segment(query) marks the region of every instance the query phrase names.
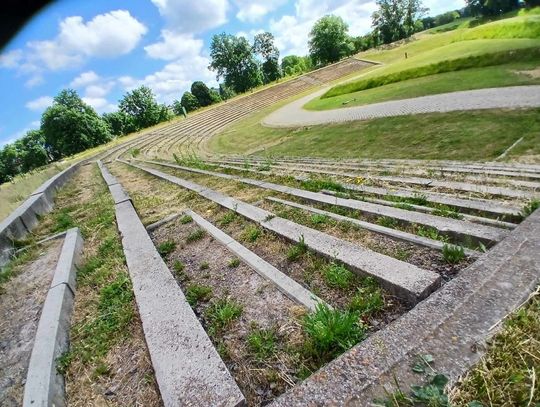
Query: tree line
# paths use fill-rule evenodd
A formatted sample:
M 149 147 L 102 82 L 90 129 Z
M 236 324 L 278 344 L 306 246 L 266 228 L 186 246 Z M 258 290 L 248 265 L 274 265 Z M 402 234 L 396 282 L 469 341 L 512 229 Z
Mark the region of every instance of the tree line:
M 366 35 L 355 37 L 348 34 L 349 27 L 341 17 L 330 15 L 324 16 L 315 23 L 308 36 L 309 56 L 287 55 L 279 62 L 280 52 L 276 45 L 274 35 L 268 32 L 257 34 L 251 42 L 243 37 L 224 33 L 213 35 L 210 47 L 211 62 L 209 68 L 215 72 L 219 83 L 218 88 L 211 88 L 201 81 L 195 81 L 179 100 L 175 100 L 171 106 L 158 103 L 150 88 L 142 86 L 125 94 L 119 102 L 117 111 L 100 115 L 80 98 L 76 91 L 70 89 L 62 90 L 42 115 L 39 129 L 28 131 L 22 138 L 4 146 L 0 151 L 0 183 L 8 181 L 17 175 L 107 142 L 113 139 L 171 119 L 174 115 L 178 115 L 226 100 L 237 94 L 246 92 L 258 86 L 280 80 L 284 76 L 298 75 L 337 61 L 361 51 L 406 38 L 419 31 L 447 24 L 465 16 L 486 17 L 501 15 L 520 7 L 520 0 L 468 0 L 465 9 L 452 11 L 433 17 L 425 16 L 427 10 L 420 0 L 376 0 L 378 8 L 372 15 L 372 31 Z M 540 6 L 540 0 L 523 0 L 526 7 Z

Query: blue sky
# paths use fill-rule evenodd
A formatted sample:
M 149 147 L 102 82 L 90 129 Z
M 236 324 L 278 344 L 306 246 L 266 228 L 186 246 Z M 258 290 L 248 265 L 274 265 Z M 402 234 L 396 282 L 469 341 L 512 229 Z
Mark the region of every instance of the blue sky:
M 268 31 L 273 33 L 282 56 L 290 54 L 307 54 L 307 35 L 315 20 L 324 15 L 332 13 L 342 16 L 349 25 L 351 35 L 359 35 L 370 31 L 370 17 L 375 8 L 374 0 L 195 0 L 96 0 L 88 1 L 60 0 L 47 7 L 20 31 L 0 53 L 0 86 L 1 91 L 0 126 L 0 146 L 21 137 L 29 129 L 38 128 L 41 114 L 60 90 L 69 87 L 77 90 L 82 97 L 100 113 L 115 110 L 119 100 L 125 92 L 143 84 L 152 88 L 160 102 L 170 103 L 188 89 L 193 81 L 201 80 L 216 86 L 215 73 L 208 70 L 208 47 L 213 34 L 224 32 L 246 36 L 250 41 L 257 32 Z M 464 6 L 464 0 L 423 0 L 432 15 Z

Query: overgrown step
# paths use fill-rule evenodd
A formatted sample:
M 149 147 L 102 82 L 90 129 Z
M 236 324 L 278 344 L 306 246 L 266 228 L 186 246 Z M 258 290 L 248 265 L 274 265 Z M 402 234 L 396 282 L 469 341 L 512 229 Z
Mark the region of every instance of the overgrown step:
M 228 179 L 252 185 L 257 187 L 287 194 L 314 202 L 345 207 L 373 215 L 390 217 L 408 224 L 418 224 L 432 227 L 441 233 L 461 240 L 468 239 L 489 245 L 496 243 L 506 236 L 507 232 L 501 229 L 489 226 L 474 224 L 460 220 L 435 216 L 367 202 L 330 196 L 323 194 L 263 181 L 210 171 L 153 161 L 144 161 L 153 164 Z
M 168 268 L 158 253 L 130 200 L 125 200 L 115 205 L 117 224 L 122 237 L 122 243 L 145 336 L 160 393 L 165 406 L 194 405 L 239 406 L 245 403 L 244 397 L 198 320 Z M 110 175 L 107 182 L 114 182 Z
M 360 274 L 372 276 L 386 289 L 409 303 L 414 304 L 426 297 L 440 285 L 441 279 L 439 275 L 431 271 L 421 269 L 413 265 L 407 263 L 358 246 L 348 242 L 307 227 L 276 216 L 269 212 L 197 184 L 154 169 L 121 161 L 126 164 L 190 190 L 194 191 L 204 197 L 249 219 L 258 223 L 265 228 L 291 241 L 298 242 L 303 241 L 308 247 L 324 256 L 341 262 Z

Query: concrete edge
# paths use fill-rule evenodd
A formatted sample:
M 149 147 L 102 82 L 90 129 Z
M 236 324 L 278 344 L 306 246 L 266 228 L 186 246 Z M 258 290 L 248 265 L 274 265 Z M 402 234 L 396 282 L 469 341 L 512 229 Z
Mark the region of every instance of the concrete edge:
M 68 349 L 70 322 L 75 294 L 75 281 L 76 267 L 80 262 L 83 245 L 83 240 L 78 228 L 72 228 L 67 231 L 53 279 L 45 300 L 38 325 L 29 364 L 24 392 L 23 407 L 66 406 L 65 396 L 64 379 L 57 371 L 56 360 Z
M 312 293 L 297 282 L 263 259 L 237 241 L 196 213 L 191 210 L 186 210 L 185 213 L 191 217 L 199 225 L 230 251 L 237 255 L 240 259 L 249 265 L 257 273 L 274 284 L 283 293 L 294 301 L 304 306 L 309 310 L 314 311 L 318 303 L 324 303 L 324 301 Z

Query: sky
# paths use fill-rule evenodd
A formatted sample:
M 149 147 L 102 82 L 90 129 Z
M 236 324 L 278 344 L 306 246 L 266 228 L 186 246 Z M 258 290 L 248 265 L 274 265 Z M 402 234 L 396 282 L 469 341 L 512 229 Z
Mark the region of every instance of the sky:
M 209 70 L 209 47 L 212 35 L 223 32 L 244 36 L 251 41 L 258 32 L 271 31 L 282 56 L 293 54 L 307 55 L 308 34 L 314 22 L 326 14 L 340 15 L 349 26 L 349 35 L 360 35 L 371 31 L 371 15 L 376 8 L 374 0 L 171 0 L 59 0 L 50 5 L 32 19 L 0 52 L 0 146 L 14 141 L 31 129 L 39 128 L 41 114 L 52 102 L 53 97 L 64 88 L 75 89 L 84 100 L 100 113 L 116 110 L 118 102 L 125 93 L 141 85 L 150 86 L 160 103 L 169 103 L 180 98 L 194 80 L 202 80 L 210 86 L 217 86 L 216 74 Z M 463 8 L 465 0 L 424 0 L 424 5 L 430 9 L 429 15 L 436 15 L 446 11 Z

